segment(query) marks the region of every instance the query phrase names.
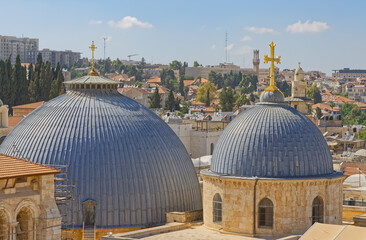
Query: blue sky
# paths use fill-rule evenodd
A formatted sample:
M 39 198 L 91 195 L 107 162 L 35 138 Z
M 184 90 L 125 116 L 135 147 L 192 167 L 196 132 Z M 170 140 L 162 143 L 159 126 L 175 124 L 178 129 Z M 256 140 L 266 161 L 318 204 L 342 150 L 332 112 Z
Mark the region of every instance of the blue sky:
M 69 49 L 82 52 L 84 57 L 90 57 L 89 45 L 93 39 L 97 45 L 96 58 L 103 58 L 103 37 L 108 37 L 106 56 L 113 58 L 127 59 L 128 54 L 140 54 L 132 59 L 139 60 L 144 56 L 147 62 L 160 63 L 168 63 L 174 60 L 187 61 L 191 66 L 195 60 L 204 65 L 214 65 L 225 61 L 225 32 L 228 31 L 228 55 L 229 61 L 241 66 L 252 67 L 252 49 L 260 49 L 261 67 L 267 67 L 263 62 L 263 55 L 270 53 L 268 45 L 272 40 L 277 44 L 276 55 L 282 55 L 280 69 L 294 69 L 300 61 L 304 70 L 320 70 L 330 75 L 331 70 L 345 67 L 366 69 L 366 13 L 366 1 L 272 1 L 213 1 L 193 1 L 189 0 L 181 1 L 137 1 L 107 1 L 35 1 L 19 0 L 5 1 L 1 0 L 0 35 L 22 36 L 40 39 L 40 48 L 59 50 Z

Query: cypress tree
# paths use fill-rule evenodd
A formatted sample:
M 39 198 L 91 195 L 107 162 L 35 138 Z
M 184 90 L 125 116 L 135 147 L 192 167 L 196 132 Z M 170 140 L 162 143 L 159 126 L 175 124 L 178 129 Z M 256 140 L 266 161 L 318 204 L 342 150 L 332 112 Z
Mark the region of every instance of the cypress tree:
M 4 71 L 5 69 L 4 82 L 4 87 L 3 85 L 4 92 L 3 90 L 4 97 L 3 102 L 11 107 L 12 106 L 10 102 L 11 94 L 11 87 L 12 69 L 11 63 L 10 56 L 5 62 L 5 66 Z M 11 112 L 11 109 L 10 110 Z
M 4 86 L 5 82 L 4 84 L 5 78 L 5 62 L 2 60 L 0 60 L 0 99 L 3 100 L 4 100 Z
M 39 76 L 41 72 L 41 69 L 44 64 L 43 65 L 42 55 L 40 52 L 37 57 L 37 61 L 35 67 L 35 71 L 38 75 Z
M 32 102 L 36 102 L 38 100 L 36 92 L 37 92 L 37 90 L 36 81 L 32 79 L 30 82 L 28 89 L 28 93 L 29 101 Z M 38 76 L 36 76 L 34 77 L 38 79 Z
M 54 79 L 51 84 L 49 96 L 49 99 L 52 99 L 58 96 L 59 92 L 58 86 L 58 82 L 57 79 Z
M 175 101 L 173 93 L 173 91 L 170 91 L 169 96 L 168 94 L 168 98 L 165 104 L 165 109 L 173 112 L 175 108 Z
M 210 106 L 210 92 L 208 87 L 206 94 L 206 103 L 205 103 L 207 107 Z
M 184 96 L 184 77 L 182 76 L 180 76 L 179 87 L 179 93 L 182 95 L 180 96 Z
M 160 95 L 158 89 L 158 87 L 156 87 L 155 91 L 151 98 L 150 99 L 150 106 L 148 107 L 153 108 L 161 108 L 160 100 L 161 102 Z
M 64 91 L 64 87 L 63 83 L 64 81 L 64 77 L 62 73 L 62 71 L 61 69 L 58 73 L 57 78 L 57 84 L 59 95 L 61 95 L 64 93 L 60 94 L 61 91 L 65 92 Z
M 61 68 L 59 63 L 58 61 L 56 68 L 54 72 L 54 79 L 56 79 L 57 78 L 59 73 L 61 70 Z
M 18 55 L 17 54 L 16 61 L 16 62 L 14 66 L 13 73 L 12 86 L 14 94 L 14 104 L 17 105 L 24 104 L 28 102 L 28 83 L 26 75 L 26 70 L 25 68 L 21 66 L 20 56 Z
M 39 80 L 38 78 L 39 84 L 37 90 L 37 101 L 43 100 L 47 100 L 43 97 L 46 95 L 46 90 L 45 92 L 46 84 L 45 67 L 42 63 L 39 74 Z M 48 95 L 47 96 L 48 98 Z

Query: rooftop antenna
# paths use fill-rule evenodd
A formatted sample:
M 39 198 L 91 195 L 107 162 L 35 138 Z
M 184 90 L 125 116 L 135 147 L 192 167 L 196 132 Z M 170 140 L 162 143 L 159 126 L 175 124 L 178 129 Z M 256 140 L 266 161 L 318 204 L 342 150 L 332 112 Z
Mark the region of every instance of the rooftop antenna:
M 104 43 L 104 61 L 106 58 L 105 54 L 106 52 L 106 40 L 109 38 L 107 37 L 103 37 Z
M 225 35 L 225 63 L 229 62 L 228 61 L 227 49 L 228 35 L 226 30 Z

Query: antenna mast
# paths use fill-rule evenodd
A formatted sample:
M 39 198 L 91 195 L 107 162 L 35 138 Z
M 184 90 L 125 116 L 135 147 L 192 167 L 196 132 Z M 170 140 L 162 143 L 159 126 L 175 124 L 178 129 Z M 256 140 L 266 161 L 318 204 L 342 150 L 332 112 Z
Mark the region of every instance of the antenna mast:
M 104 43 L 104 61 L 106 58 L 105 54 L 106 52 L 106 43 L 107 37 L 103 37 Z
M 225 35 L 225 63 L 227 63 L 228 62 L 227 49 L 228 35 L 226 30 Z

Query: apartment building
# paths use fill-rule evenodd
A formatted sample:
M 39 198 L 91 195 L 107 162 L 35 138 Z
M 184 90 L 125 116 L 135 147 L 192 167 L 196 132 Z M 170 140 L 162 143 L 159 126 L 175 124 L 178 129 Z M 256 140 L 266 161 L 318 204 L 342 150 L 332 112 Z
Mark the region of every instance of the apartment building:
M 355 80 L 358 78 L 362 78 L 366 77 L 366 70 L 357 69 L 343 68 L 345 69 L 338 70 L 334 70 L 333 69 L 334 73 L 332 73 L 332 77 L 338 79 L 345 79 L 349 81 L 351 80 Z
M 39 39 L 34 38 L 19 38 L 12 36 L 1 36 L 0 34 L 0 58 L 1 60 L 5 60 L 10 57 L 12 63 L 14 64 L 16 59 L 17 55 L 19 55 L 22 62 L 30 62 L 29 59 L 29 55 L 28 53 L 32 51 L 38 51 L 39 49 Z
M 59 62 L 62 68 L 64 66 L 68 67 L 72 66 L 75 62 L 79 60 L 80 58 L 81 53 L 77 52 L 72 52 L 71 50 L 59 51 L 47 49 L 42 49 L 44 50 L 37 51 L 33 51 L 29 52 L 29 59 L 30 63 L 36 63 L 38 54 L 41 53 L 43 61 L 45 62 L 49 61 L 53 67 L 56 67 Z

